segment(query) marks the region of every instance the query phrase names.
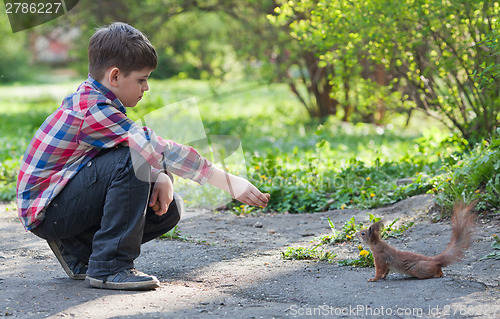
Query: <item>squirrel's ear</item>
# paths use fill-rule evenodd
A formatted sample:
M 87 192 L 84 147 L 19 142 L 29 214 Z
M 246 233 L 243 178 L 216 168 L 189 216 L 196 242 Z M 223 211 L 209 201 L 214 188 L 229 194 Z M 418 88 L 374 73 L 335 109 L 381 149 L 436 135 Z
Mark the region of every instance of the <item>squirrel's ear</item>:
M 377 222 L 371 225 L 369 229 L 369 235 L 371 236 L 374 232 L 378 232 L 382 227 L 383 229 L 383 223 L 384 222 L 381 221 Z
M 378 223 L 375 223 L 371 225 L 368 230 L 368 237 L 370 238 L 375 234 L 373 233 L 378 232 Z
M 378 230 L 379 230 L 384 228 L 384 223 L 381 219 L 381 221 L 377 222 L 378 226 Z

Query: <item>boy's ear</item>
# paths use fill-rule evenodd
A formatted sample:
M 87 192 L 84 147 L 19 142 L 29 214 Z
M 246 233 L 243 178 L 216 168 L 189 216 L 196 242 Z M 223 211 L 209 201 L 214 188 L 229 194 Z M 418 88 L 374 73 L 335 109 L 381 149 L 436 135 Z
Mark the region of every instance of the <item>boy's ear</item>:
M 119 68 L 115 67 L 111 67 L 107 73 L 108 81 L 110 85 L 114 87 L 118 87 L 118 82 L 119 76 L 121 76 Z

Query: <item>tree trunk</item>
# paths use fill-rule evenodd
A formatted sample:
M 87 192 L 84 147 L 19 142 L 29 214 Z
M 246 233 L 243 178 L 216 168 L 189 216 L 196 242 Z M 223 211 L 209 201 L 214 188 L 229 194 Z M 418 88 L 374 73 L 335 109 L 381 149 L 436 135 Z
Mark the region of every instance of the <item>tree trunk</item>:
M 329 73 L 327 67 L 321 67 L 318 65 L 320 61 L 313 52 L 304 52 L 303 56 L 309 76 L 309 81 L 306 85 L 310 94 L 314 95 L 318 115 L 322 120 L 326 119 L 329 115 L 336 114 L 339 102 L 335 99 L 331 97 L 332 87 L 329 80 Z M 330 73 L 334 73 L 332 69 Z
M 384 65 L 378 63 L 375 67 L 375 79 L 376 83 L 380 86 L 387 86 L 388 84 L 387 74 L 386 74 Z M 385 101 L 381 98 L 379 97 L 376 104 L 376 110 L 375 121 L 377 124 L 381 124 L 383 120 L 385 113 Z

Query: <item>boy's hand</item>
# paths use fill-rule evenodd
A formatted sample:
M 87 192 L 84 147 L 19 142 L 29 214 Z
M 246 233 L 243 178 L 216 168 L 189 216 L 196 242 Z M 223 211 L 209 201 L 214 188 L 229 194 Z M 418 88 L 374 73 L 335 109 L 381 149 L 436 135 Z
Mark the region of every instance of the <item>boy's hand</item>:
M 255 206 L 266 207 L 270 197 L 270 194 L 264 194 L 257 189 L 254 185 L 245 179 L 223 171 L 218 168 L 214 168 L 214 170 L 208 181 L 211 184 L 229 193 L 232 197 L 245 204 Z
M 269 194 L 264 194 L 257 189 L 253 184 L 243 178 L 234 176 L 231 179 L 231 186 L 233 190 L 232 196 L 239 201 L 244 204 L 261 207 L 266 207 L 268 203 L 270 196 Z
M 173 187 L 172 180 L 164 173 L 160 173 L 155 181 L 149 204 L 150 207 L 153 207 L 153 210 L 155 210 L 155 214 L 160 216 L 166 213 L 170 204 L 173 200 Z M 155 205 L 159 206 L 158 210 L 155 209 Z

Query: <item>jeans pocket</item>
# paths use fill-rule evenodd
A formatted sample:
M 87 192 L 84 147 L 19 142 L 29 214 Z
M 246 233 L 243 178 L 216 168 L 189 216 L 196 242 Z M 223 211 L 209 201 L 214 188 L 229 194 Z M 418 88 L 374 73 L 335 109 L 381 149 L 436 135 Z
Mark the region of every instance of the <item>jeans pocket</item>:
M 74 176 L 62 190 L 54 199 L 51 204 L 47 208 L 48 211 L 54 208 L 57 209 L 58 206 L 62 206 L 69 202 L 73 201 L 83 193 L 92 185 L 97 182 L 97 171 L 96 166 L 93 160 L 91 160 Z

